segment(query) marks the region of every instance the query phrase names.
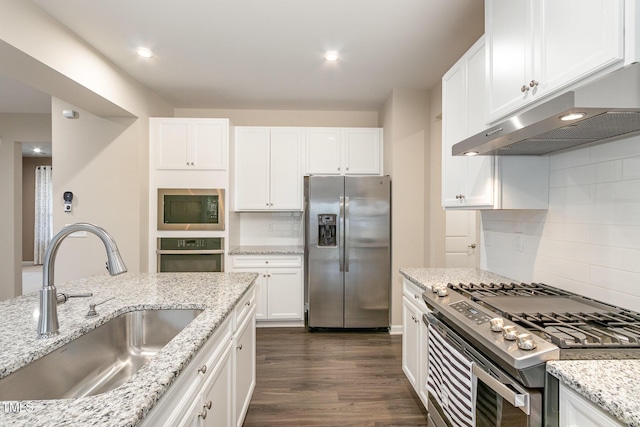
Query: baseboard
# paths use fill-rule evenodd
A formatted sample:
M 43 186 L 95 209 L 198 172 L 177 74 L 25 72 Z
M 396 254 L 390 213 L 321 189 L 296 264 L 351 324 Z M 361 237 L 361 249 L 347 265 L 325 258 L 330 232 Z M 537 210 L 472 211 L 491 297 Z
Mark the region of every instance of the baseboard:
M 402 335 L 402 325 L 391 325 L 389 332 L 390 335 Z
M 305 325 L 304 320 L 292 321 L 284 321 L 262 320 L 256 320 L 256 327 L 259 328 L 266 327 L 264 328 L 273 327 L 304 327 Z

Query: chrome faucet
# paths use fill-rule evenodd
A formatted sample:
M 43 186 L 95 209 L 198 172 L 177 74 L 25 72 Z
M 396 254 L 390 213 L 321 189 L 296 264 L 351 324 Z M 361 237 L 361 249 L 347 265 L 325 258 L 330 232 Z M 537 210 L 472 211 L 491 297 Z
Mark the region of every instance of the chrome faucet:
M 65 227 L 58 232 L 51 240 L 45 254 L 45 258 L 43 268 L 43 284 L 40 293 L 40 307 L 38 327 L 37 331 L 39 338 L 48 338 L 59 334 L 59 325 L 57 313 L 57 305 L 66 302 L 67 298 L 63 297 L 59 298 L 56 292 L 56 288 L 54 284 L 54 265 L 57 251 L 62 240 L 70 234 L 79 231 L 85 231 L 94 234 L 100 238 L 104 244 L 107 252 L 107 268 L 111 276 L 126 272 L 127 269 L 120 255 L 116 244 L 113 238 L 103 229 L 95 225 L 87 223 L 77 223 Z

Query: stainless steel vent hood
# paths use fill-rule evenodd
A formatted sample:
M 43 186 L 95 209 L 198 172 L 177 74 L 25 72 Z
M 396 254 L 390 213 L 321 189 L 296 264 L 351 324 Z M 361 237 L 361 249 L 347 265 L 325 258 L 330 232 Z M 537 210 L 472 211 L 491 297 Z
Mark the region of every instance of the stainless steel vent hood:
M 640 132 L 640 64 L 636 63 L 610 73 L 599 79 L 549 100 L 543 104 L 508 119 L 482 132 L 452 146 L 452 155 L 464 155 L 471 152 L 481 155 L 541 155 L 568 148 Z M 564 121 L 560 119 L 572 113 L 582 113 L 583 117 L 570 121 Z

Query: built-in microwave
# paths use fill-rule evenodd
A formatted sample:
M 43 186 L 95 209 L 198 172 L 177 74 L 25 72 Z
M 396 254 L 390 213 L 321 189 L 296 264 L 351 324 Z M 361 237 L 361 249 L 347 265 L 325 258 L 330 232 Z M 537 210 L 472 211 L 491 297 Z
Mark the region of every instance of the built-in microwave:
M 224 230 L 225 225 L 224 216 L 224 189 L 158 189 L 158 230 Z

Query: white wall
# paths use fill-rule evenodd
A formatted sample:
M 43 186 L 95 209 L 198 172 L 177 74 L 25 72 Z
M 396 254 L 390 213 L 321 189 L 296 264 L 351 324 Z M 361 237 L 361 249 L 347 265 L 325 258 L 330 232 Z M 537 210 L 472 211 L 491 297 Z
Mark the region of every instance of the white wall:
M 551 155 L 550 190 L 550 205 L 548 211 L 482 211 L 482 268 L 521 281 L 539 281 L 640 312 L 640 135 L 616 141 Z M 524 251 L 520 252 L 514 248 L 517 236 L 523 236 Z
M 425 174 L 428 174 L 430 129 L 430 91 L 410 90 L 394 90 L 387 101 L 381 114 L 385 142 L 384 157 L 385 173 L 390 174 L 392 182 L 392 234 L 391 323 L 394 330 L 402 324 L 402 278 L 399 273 L 400 268 L 428 266 L 429 252 L 429 226 L 430 193 Z

